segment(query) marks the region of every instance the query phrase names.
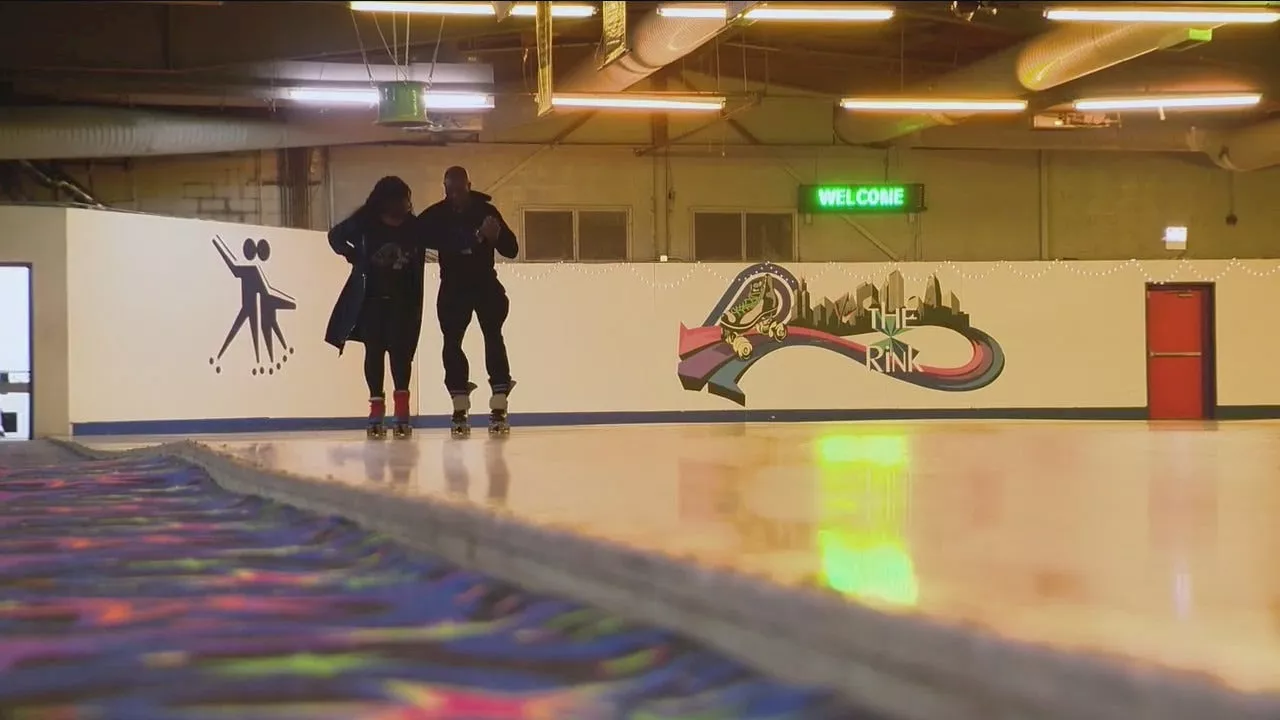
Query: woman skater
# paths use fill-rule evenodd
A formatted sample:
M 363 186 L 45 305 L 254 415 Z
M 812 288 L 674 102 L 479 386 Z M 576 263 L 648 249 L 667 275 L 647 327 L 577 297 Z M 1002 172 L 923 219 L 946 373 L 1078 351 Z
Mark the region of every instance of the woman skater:
M 407 437 L 412 431 L 409 403 L 411 370 L 421 328 L 424 293 L 424 257 L 412 207 L 410 187 L 399 177 L 387 176 L 377 182 L 363 205 L 328 233 L 329 245 L 353 266 L 331 316 L 326 333 L 326 342 L 342 350 L 346 341 L 361 341 L 365 346 L 364 373 L 370 396 L 368 436 L 372 438 L 385 438 L 385 368 L 388 358 L 392 377 L 396 437 Z

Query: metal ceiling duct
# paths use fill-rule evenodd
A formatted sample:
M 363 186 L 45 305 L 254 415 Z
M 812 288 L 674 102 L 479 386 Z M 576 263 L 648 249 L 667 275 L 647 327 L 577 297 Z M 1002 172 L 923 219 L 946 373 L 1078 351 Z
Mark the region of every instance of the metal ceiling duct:
M 1016 98 L 1055 87 L 1155 51 L 1169 48 L 1187 41 L 1191 28 L 1146 24 L 1065 24 L 1013 48 L 1001 52 L 911 91 L 924 96 Z M 962 121 L 968 114 L 926 114 L 903 117 L 888 117 L 842 112 L 837 116 L 836 131 L 842 141 L 852 144 L 870 144 L 888 141 L 929 127 Z
M 0 109 L 0 160 L 42 160 L 108 158 L 222 153 L 240 151 L 355 144 L 404 139 L 403 132 L 362 123 L 358 125 L 341 124 L 305 125 L 148 112 L 130 108 L 60 107 L 17 107 Z
M 292 123 L 237 119 L 147 111 L 126 108 L 53 106 L 0 108 L 0 160 L 38 160 L 108 158 L 199 154 L 398 141 L 406 139 L 402 130 L 379 127 L 362 120 Z M 371 76 L 390 79 L 406 69 L 411 79 L 431 78 L 438 87 L 472 91 L 492 86 L 492 66 L 479 64 L 438 65 L 433 72 L 429 65 L 415 64 L 399 71 L 389 66 L 372 66 L 350 63 L 276 62 L 238 69 L 244 75 L 325 86 L 329 83 L 347 81 L 366 84 Z M 222 92 L 243 92 L 246 97 L 277 98 L 284 96 L 283 88 L 222 87 Z M 136 86 L 140 92 L 147 86 L 144 80 Z
M 276 61 L 218 70 L 221 76 L 250 77 L 295 83 L 362 83 L 408 81 L 445 85 L 474 86 L 492 86 L 494 82 L 493 65 L 478 63 L 414 63 L 402 65 L 307 61 Z
M 1194 133 L 1192 141 L 1193 149 L 1205 152 L 1219 167 L 1234 171 L 1252 171 L 1280 165 L 1280 120 L 1272 120 L 1248 126 L 1228 133 Z
M 629 53 L 603 68 L 599 67 L 599 59 L 595 57 L 587 59 L 571 71 L 564 80 L 557 83 L 556 89 L 565 92 L 585 93 L 594 92 L 620 92 L 647 78 L 654 73 L 688 55 L 722 32 L 728 26 L 724 18 L 678 18 L 661 16 L 655 8 L 632 24 L 628 31 Z

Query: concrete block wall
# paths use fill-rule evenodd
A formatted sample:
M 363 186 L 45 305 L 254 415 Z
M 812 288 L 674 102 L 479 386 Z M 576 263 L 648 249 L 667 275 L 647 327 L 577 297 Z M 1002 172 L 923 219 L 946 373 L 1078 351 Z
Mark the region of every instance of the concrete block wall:
M 1189 227 L 1188 258 L 1280 258 L 1275 228 L 1280 227 L 1280 168 L 1236 174 L 1208 165 L 1200 156 L 1129 152 L 946 150 L 869 150 L 834 147 L 717 151 L 702 147 L 677 147 L 671 157 L 637 156 L 631 146 L 483 144 L 442 147 L 360 146 L 330 148 L 333 208 L 339 216 L 355 208 L 382 174 L 400 174 L 415 190 L 415 205 L 422 207 L 440 197 L 442 170 L 453 163 L 469 167 L 475 187 L 492 193 L 503 213 L 518 231 L 522 209 L 548 207 L 625 207 L 631 210 L 631 260 L 645 261 L 663 254 L 684 260 L 692 256 L 693 213 L 700 210 L 794 211 L 798 183 L 923 182 L 929 210 L 919 216 L 797 216 L 795 226 L 800 261 L 882 262 L 887 259 L 877 242 L 903 259 L 965 261 L 1059 259 L 1093 260 L 1174 257 L 1161 242 L 1166 225 Z M 1230 212 L 1239 219 L 1234 226 L 1224 222 Z
M 142 212 L 220 221 L 269 225 L 278 225 L 280 220 L 279 191 L 275 183 L 275 153 L 266 151 L 207 156 L 189 156 L 158 158 L 135 158 L 120 162 L 102 162 L 63 164 L 63 169 L 73 176 L 100 201 L 110 206 Z
M 100 161 L 65 162 L 58 165 L 101 202 L 115 208 L 179 217 L 270 226 L 283 225 L 282 197 L 275 150 L 256 152 Z M 324 163 L 316 163 L 313 171 L 310 228 L 324 228 L 328 224 L 327 193 L 323 184 Z M 28 186 L 23 188 L 32 199 L 49 201 L 55 199 L 49 191 Z
M 532 208 L 628 208 L 631 215 L 631 260 L 653 260 L 663 253 L 680 260 L 692 257 L 693 214 L 700 210 L 762 210 L 788 212 L 795 208 L 797 183 L 848 182 L 925 182 L 929 210 L 914 220 L 903 216 L 857 217 L 797 216 L 795 224 L 799 260 L 884 262 L 883 245 L 904 260 L 955 261 L 1062 259 L 1093 260 L 1172 257 L 1160 241 L 1166 225 L 1186 225 L 1190 235 L 1186 258 L 1280 258 L 1275 228 L 1280 227 L 1280 168 L 1233 174 L 1208 165 L 1200 156 L 1128 152 L 1064 152 L 951 150 L 871 150 L 831 147 L 737 149 L 727 153 L 700 146 L 676 147 L 670 157 L 635 155 L 634 145 L 549 145 L 485 143 L 439 147 L 351 146 L 328 148 L 312 170 L 310 228 L 323 229 L 359 205 L 380 176 L 397 173 L 413 186 L 415 206 L 424 207 L 441 196 L 441 175 L 450 164 L 467 165 L 477 188 L 492 192 L 513 227 L 520 231 L 522 210 Z M 271 226 L 283 224 L 275 151 L 63 165 L 106 204 L 142 212 Z M 1225 221 L 1230 213 L 1239 220 L 1234 226 Z
M 184 182 L 181 187 L 182 197 L 174 202 L 169 198 L 148 198 L 140 203 L 148 212 L 229 222 L 265 225 L 278 225 L 280 220 L 279 191 L 277 186 L 260 184 L 252 179 L 247 182 L 210 183 L 206 182 Z

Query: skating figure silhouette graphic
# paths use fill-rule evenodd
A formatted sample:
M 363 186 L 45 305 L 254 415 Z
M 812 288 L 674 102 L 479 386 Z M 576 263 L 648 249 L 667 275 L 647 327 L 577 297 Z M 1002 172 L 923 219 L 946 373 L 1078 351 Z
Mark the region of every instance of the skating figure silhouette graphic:
M 294 352 L 294 348 L 288 346 L 279 323 L 278 311 L 296 309 L 295 299 L 271 286 L 261 266 L 269 259 L 271 252 L 270 244 L 264 239 L 254 240 L 250 238 L 244 241 L 242 252 L 246 262 L 238 262 L 220 237 L 214 236 L 213 243 L 234 277 L 241 282 L 241 307 L 229 330 L 219 351 L 209 362 L 217 373 L 221 373 L 221 359 L 247 321 L 249 325 L 254 349 L 255 366 L 251 371 L 251 375 L 275 374 Z M 261 362 L 260 344 L 265 344 L 268 358 L 265 367 Z M 279 340 L 279 357 L 277 360 L 275 342 Z

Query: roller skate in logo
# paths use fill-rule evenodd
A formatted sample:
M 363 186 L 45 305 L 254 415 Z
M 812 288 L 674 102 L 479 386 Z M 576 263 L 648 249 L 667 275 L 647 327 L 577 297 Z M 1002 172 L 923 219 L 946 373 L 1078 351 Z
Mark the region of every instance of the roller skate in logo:
M 739 358 L 748 359 L 753 351 L 753 345 L 746 335 L 753 329 L 762 336 L 781 342 L 787 338 L 786 317 L 781 312 L 791 304 L 782 296 L 786 286 L 775 281 L 774 276 L 766 274 L 750 279 L 733 305 L 722 314 L 718 321 L 724 340 Z
M 956 292 L 946 292 L 936 273 L 921 277 L 923 293 L 909 295 L 907 277 L 894 267 L 880 283 L 864 281 L 827 297 L 814 296 L 807 283 L 783 266 L 763 262 L 744 269 L 735 276 L 701 324 L 691 328 L 680 324 L 677 374 L 683 387 L 693 392 L 705 390 L 745 407 L 747 394 L 738 383 L 752 365 L 783 347 L 816 347 L 844 356 L 860 368 L 892 380 L 944 392 L 967 392 L 987 387 L 1001 375 L 1005 364 L 1004 352 L 992 336 L 973 326 Z M 953 359 L 945 365 L 933 365 L 939 336 L 949 331 L 959 336 L 970 348 L 968 359 Z M 951 339 L 951 348 L 964 347 Z

